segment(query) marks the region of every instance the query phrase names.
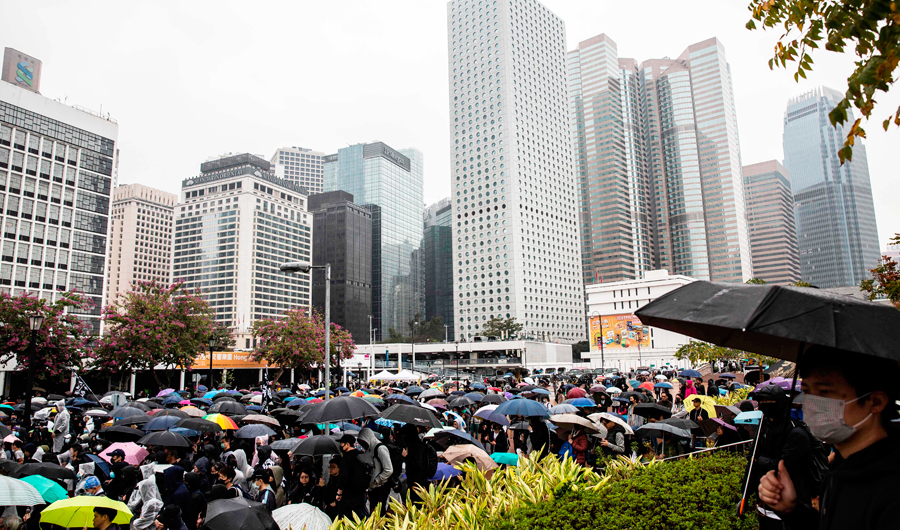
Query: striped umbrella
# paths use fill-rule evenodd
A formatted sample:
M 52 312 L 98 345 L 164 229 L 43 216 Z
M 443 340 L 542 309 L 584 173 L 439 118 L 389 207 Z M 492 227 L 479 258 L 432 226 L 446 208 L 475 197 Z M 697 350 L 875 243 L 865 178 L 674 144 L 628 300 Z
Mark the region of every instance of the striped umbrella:
M 0 476 L 0 506 L 32 506 L 46 503 L 39 492 L 34 486 L 23 481 L 5 476 Z
M 222 414 L 210 414 L 203 417 L 203 419 L 217 423 L 223 430 L 236 430 L 239 428 L 234 420 L 229 417 Z

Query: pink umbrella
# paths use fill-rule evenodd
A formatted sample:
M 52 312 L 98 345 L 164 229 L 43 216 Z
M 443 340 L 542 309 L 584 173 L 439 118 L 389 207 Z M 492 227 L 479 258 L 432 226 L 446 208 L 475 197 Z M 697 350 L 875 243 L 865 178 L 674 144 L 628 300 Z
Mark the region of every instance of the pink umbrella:
M 125 454 L 124 460 L 130 465 L 138 466 L 148 455 L 148 451 L 142 447 L 132 442 L 128 442 L 124 443 L 113 443 L 98 455 L 109 463 L 111 459 L 109 453 L 117 449 L 121 449 Z
M 177 404 L 185 406 L 190 405 L 191 405 L 191 401 L 189 400 L 182 400 Z
M 571 399 L 582 398 L 586 396 L 586 393 L 584 389 L 577 387 L 569 390 L 566 395 L 566 399 Z
M 171 388 L 167 388 L 167 389 L 162 390 L 158 393 L 157 397 L 161 397 L 166 396 L 174 392 L 175 390 Z

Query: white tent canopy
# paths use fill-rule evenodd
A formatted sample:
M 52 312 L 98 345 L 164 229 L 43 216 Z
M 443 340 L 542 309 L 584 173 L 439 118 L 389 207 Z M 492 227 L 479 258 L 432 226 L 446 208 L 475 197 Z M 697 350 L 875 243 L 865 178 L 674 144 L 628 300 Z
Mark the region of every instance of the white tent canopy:
M 412 372 L 408 370 L 402 370 L 395 374 L 385 370 L 370 377 L 370 380 L 399 381 L 416 381 L 427 378 L 427 375 Z

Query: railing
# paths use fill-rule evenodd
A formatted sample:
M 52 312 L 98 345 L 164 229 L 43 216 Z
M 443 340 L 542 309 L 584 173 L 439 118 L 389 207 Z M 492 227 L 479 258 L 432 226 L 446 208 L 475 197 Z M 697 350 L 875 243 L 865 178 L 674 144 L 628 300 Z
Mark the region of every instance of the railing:
M 708 454 L 712 454 L 716 451 L 731 448 L 739 448 L 743 451 L 750 449 L 754 440 L 746 440 L 744 441 L 703 449 L 687 453 L 657 460 L 659 462 L 673 461 L 678 459 L 691 458 Z

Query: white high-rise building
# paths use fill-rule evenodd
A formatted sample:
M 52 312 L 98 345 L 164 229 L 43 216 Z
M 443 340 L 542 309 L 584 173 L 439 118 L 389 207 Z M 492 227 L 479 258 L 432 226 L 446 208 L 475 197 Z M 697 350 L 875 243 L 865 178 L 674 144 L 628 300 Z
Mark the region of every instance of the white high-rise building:
M 270 162 L 272 166 L 272 172 L 278 177 L 307 188 L 310 194 L 323 193 L 323 161 L 324 153 L 300 147 L 284 147 L 277 149 Z
M 257 319 L 278 319 L 286 309 L 311 307 L 310 274 L 285 274 L 278 269 L 283 263 L 311 260 L 312 215 L 308 213 L 306 189 L 272 175 L 270 162 L 246 153 L 226 156 L 201 164 L 201 174 L 183 181 L 180 202 L 175 208 L 174 243 L 172 280 L 184 280 L 187 290 L 199 289 L 213 310 L 217 321 L 232 329 L 237 348 L 248 349 L 255 346 L 250 337 L 251 326 Z
M 480 334 L 485 323 L 493 317 L 514 318 L 524 326 L 522 335 L 566 342 L 578 342 L 584 335 L 584 301 L 578 233 L 577 196 L 568 119 L 565 30 L 563 21 L 535 0 L 455 0 L 448 3 L 449 107 L 451 118 L 450 131 L 455 323 L 456 337 L 465 338 Z

